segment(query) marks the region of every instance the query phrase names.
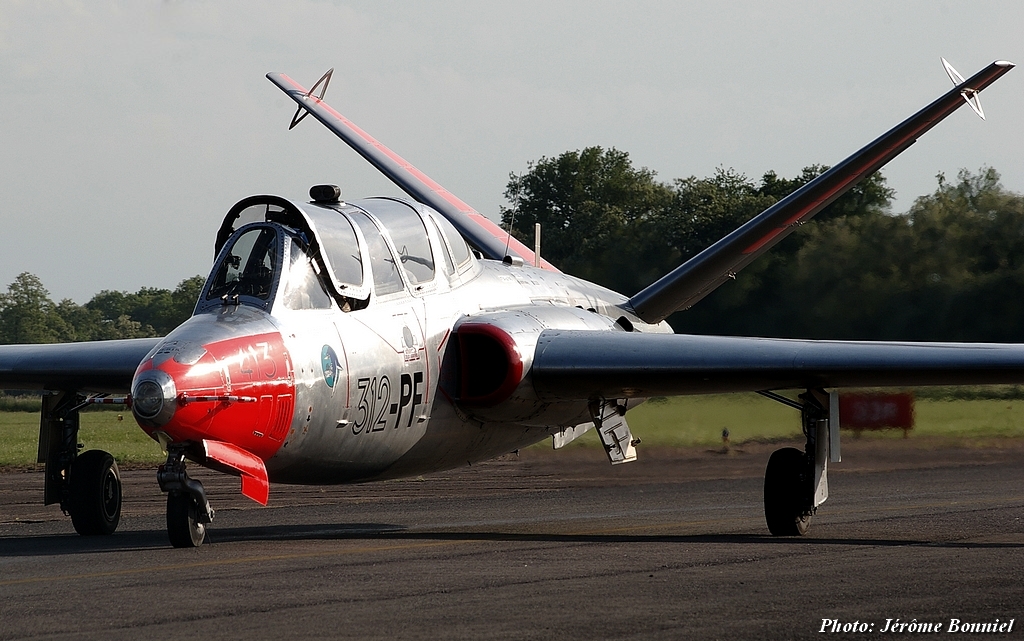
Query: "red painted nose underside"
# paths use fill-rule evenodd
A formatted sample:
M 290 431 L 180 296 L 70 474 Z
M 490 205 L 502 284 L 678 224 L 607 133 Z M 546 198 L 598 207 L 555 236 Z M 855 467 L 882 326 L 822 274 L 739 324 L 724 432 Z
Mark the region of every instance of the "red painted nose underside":
M 226 442 L 244 449 L 266 460 L 275 454 L 287 435 L 294 412 L 295 390 L 291 360 L 279 332 L 265 333 L 204 344 L 206 352 L 195 364 L 187 365 L 170 358 L 155 366 L 172 377 L 177 393 L 175 412 L 170 421 L 159 429 L 166 433 L 175 441 L 211 439 Z M 150 361 L 140 371 L 154 367 Z

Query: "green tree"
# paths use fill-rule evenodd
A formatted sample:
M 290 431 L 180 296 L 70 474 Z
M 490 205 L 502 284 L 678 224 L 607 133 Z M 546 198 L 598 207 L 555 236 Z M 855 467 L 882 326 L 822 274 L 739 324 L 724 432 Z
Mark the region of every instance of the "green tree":
M 141 336 L 164 336 L 190 317 L 205 280 L 199 275 L 184 280 L 172 291 L 168 289 L 144 287 L 133 293 L 121 291 L 104 290 L 94 296 L 85 306 L 98 312 L 103 320 L 121 328 L 118 332 L 122 335 L 126 332 Z M 120 321 L 121 317 L 125 317 L 133 323 L 139 323 L 138 328 Z
M 542 255 L 563 270 L 629 295 L 645 287 L 827 169 L 820 165 L 806 167 L 797 178 L 785 179 L 769 170 L 758 184 L 731 169 L 719 169 L 709 178 L 690 177 L 667 184 L 657 182 L 653 171 L 635 168 L 625 152 L 595 146 L 530 163 L 525 174 L 512 174 L 504 195 L 513 206 L 501 210 L 504 225 L 512 225 L 514 235 L 531 245 L 534 223 L 542 223 Z M 877 172 L 818 214 L 823 219 L 879 215 L 888 211 L 893 192 Z M 777 281 L 802 243 L 802 235 L 795 234 L 742 273 L 758 289 Z M 734 283 L 723 288 L 747 295 L 752 288 L 737 289 Z
M 513 206 L 502 209 L 502 220 L 507 229 L 510 224 L 515 235 L 531 247 L 535 222 L 542 225 L 542 254 L 566 272 L 621 290 L 637 281 L 637 272 L 644 269 L 643 261 L 634 258 L 649 247 L 648 237 L 654 232 L 652 224 L 670 204 L 672 195 L 669 188 L 655 180 L 655 173 L 645 168 L 635 168 L 626 152 L 598 147 L 589 147 L 580 151 L 566 152 L 554 158 L 544 158 L 529 164 L 527 172 L 521 175 L 512 174 L 504 196 Z
M 938 175 L 938 187 L 932 195 L 918 198 L 906 216 L 915 236 L 914 262 L 904 267 L 904 278 L 914 286 L 933 293 L 921 306 L 926 315 L 919 320 L 924 335 L 956 340 L 1024 341 L 1024 195 L 1005 190 L 995 169 L 983 167 L 977 174 L 961 169 L 955 182 L 949 182 L 943 174 Z
M 0 343 L 8 344 L 29 343 L 52 343 L 73 339 L 73 331 L 60 315 L 39 278 L 25 271 L 16 277 L 15 281 L 11 283 L 6 294 L 0 294 Z
M 736 282 L 711 295 L 692 310 L 674 317 L 680 330 L 793 337 L 900 340 L 952 340 L 1021 342 L 1024 338 L 1024 196 L 1004 190 L 995 171 L 984 167 L 978 174 L 962 170 L 954 183 L 940 175 L 935 193 L 918 198 L 908 213 L 896 216 L 886 215 L 880 210 L 837 216 L 800 230 L 801 241 L 793 251 L 769 258 L 770 269 L 741 272 Z
M 39 343 L 137 338 L 165 335 L 190 317 L 205 280 L 201 275 L 182 280 L 174 290 L 144 287 L 134 293 L 104 290 L 83 306 L 67 298 L 54 305 L 38 277 L 24 272 L 10 285 L 7 294 L 0 294 L 0 343 Z
M 885 177 L 879 172 L 875 172 L 823 210 L 814 219 L 817 223 L 845 216 L 866 216 L 890 213 L 892 199 L 896 192 L 887 186 Z M 780 200 L 829 169 L 829 166 L 815 164 L 802 169 L 800 175 L 792 179 L 781 178 L 773 171 L 766 172 L 762 177 L 758 192 L 763 195 L 772 197 L 775 201 Z
M 171 301 L 170 290 L 144 287 L 133 293 L 118 291 L 104 290 L 95 295 L 85 306 L 90 309 L 98 311 L 105 322 L 112 323 L 124 316 L 139 324 L 139 331 L 146 335 L 157 335 L 158 331 L 153 325 L 155 319 L 167 316 Z
M 700 252 L 776 202 L 775 195 L 763 194 L 753 182 L 734 170 L 718 168 L 711 178 L 692 177 L 674 180 L 672 203 L 658 222 L 658 237 L 671 245 L 674 251 L 673 264 L 664 266 L 669 269 Z
M 818 233 L 839 226 L 836 239 L 849 243 L 860 237 L 865 228 L 884 227 L 890 221 L 891 201 L 896 192 L 887 186 L 885 177 L 877 171 L 827 207 L 806 225 L 740 272 L 735 282 L 725 284 L 689 311 L 674 314 L 669 321 L 678 331 L 743 335 L 825 337 L 835 329 L 835 325 L 824 325 L 816 320 L 821 309 L 830 307 L 822 302 L 823 298 L 809 294 L 835 286 L 836 281 L 824 276 L 838 270 L 847 279 L 853 263 L 867 263 L 868 250 L 844 257 L 833 248 L 810 268 L 801 253 L 808 242 L 818 237 Z M 781 178 L 773 171 L 766 172 L 756 186 L 748 182 L 748 193 L 756 194 L 762 209 L 784 198 L 828 169 L 825 165 L 810 165 L 793 179 Z M 719 237 L 738 226 L 735 219 L 714 231 Z M 842 288 L 822 292 L 822 296 L 831 295 L 841 296 Z M 840 316 L 839 323 L 849 322 L 848 316 Z M 809 274 L 805 280 L 800 279 L 801 274 Z
M 171 293 L 171 304 L 168 311 L 169 316 L 158 325 L 158 330 L 162 330 L 166 334 L 189 318 L 193 312 L 206 280 L 203 276 L 197 275 L 181 281 Z
M 98 312 L 79 305 L 70 299 L 64 299 L 57 304 L 55 308 L 57 313 L 71 330 L 68 335 L 66 340 L 75 341 L 98 340 L 105 338 L 100 331 L 102 318 Z

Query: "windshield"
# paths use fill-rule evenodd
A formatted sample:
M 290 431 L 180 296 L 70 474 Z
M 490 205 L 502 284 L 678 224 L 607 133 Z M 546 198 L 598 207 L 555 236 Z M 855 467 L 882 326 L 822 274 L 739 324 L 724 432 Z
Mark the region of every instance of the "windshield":
M 278 263 L 279 243 L 277 232 L 271 227 L 258 227 L 247 230 L 236 238 L 215 271 L 207 296 L 207 300 L 226 297 L 248 296 L 268 301 L 274 285 L 274 274 Z
M 305 247 L 296 240 L 292 239 L 289 246 L 289 268 L 285 279 L 283 301 L 286 308 L 295 310 L 306 309 L 329 309 L 331 305 L 331 300 L 316 272 L 315 264 Z

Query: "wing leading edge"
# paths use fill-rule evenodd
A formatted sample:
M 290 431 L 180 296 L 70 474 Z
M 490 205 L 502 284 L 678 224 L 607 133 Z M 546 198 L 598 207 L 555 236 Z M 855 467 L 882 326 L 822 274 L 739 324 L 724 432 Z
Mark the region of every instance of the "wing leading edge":
M 134 339 L 72 343 L 8 345 L 0 345 L 0 389 L 21 390 L 73 390 L 101 393 L 129 393 L 135 371 L 142 360 L 162 339 L 158 338 Z
M 542 400 L 620 398 L 829 387 L 904 386 L 1024 383 L 1024 344 L 932 343 L 845 341 L 827 341 L 568 330 L 546 330 L 539 337 L 532 368 L 533 385 Z
M 963 105 L 967 96 L 974 96 L 1012 68 L 1014 64 L 1004 61 L 996 61 L 952 89 L 935 101 L 877 139 L 752 219 L 631 298 L 629 304 L 639 317 L 649 323 L 659 322 L 677 310 L 690 307 L 738 272 L 836 199 L 912 145 L 918 138 Z

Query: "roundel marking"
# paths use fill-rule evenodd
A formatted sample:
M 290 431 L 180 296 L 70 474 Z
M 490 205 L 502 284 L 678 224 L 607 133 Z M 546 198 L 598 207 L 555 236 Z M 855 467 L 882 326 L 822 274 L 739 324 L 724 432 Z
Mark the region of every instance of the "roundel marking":
M 329 387 L 333 388 L 335 384 L 339 367 L 337 355 L 333 349 L 328 345 L 324 345 L 321 352 L 321 363 L 325 382 Z

